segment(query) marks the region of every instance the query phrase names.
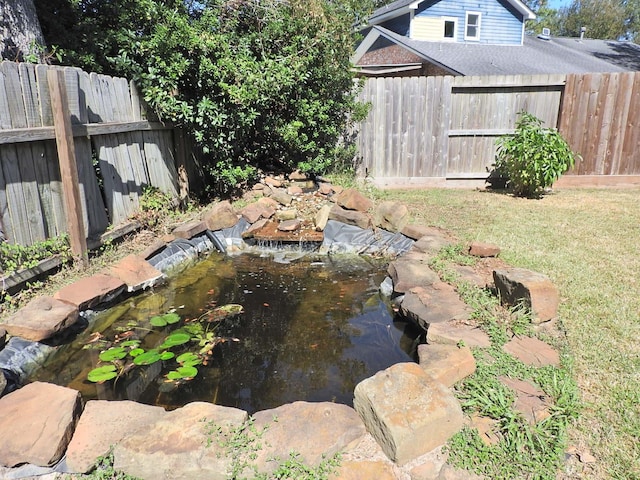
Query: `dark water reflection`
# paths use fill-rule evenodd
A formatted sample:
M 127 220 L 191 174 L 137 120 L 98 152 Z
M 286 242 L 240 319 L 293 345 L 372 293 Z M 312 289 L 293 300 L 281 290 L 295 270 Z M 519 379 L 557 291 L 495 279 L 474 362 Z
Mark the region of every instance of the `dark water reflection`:
M 342 256 L 307 258 L 286 265 L 252 255 L 229 257 L 214 253 L 210 258 L 184 271 L 166 286 L 128 300 L 124 304 L 99 314 L 89 329 L 81 334 L 72 345 L 65 346 L 37 379 L 68 385 L 82 391 L 84 398 L 127 399 L 174 408 L 192 401 L 205 401 L 241 408 L 251 413 L 297 400 L 330 401 L 352 405 L 354 385 L 376 372 L 398 362 L 411 361 L 414 342 L 420 332 L 405 322 L 394 322 L 391 310 L 378 293 L 378 288 L 385 275 L 386 264 L 366 257 Z M 209 366 L 198 366 L 199 374 L 194 380 L 169 393 L 160 392 L 157 387 L 165 371 L 157 364 L 136 370 L 114 384 L 94 385 L 85 380 L 87 372 L 96 365 L 98 351 L 80 349 L 93 331 L 103 331 L 106 338 L 113 338 L 116 327 L 132 322 L 143 323 L 152 316 L 176 308 L 183 319 L 197 317 L 212 301 L 218 304 L 237 303 L 244 306 L 245 313 L 217 325 L 216 334 L 236 338 L 240 341 L 217 345 Z M 144 348 L 151 348 L 161 342 L 168 331 L 161 333 L 151 330 L 144 335 Z

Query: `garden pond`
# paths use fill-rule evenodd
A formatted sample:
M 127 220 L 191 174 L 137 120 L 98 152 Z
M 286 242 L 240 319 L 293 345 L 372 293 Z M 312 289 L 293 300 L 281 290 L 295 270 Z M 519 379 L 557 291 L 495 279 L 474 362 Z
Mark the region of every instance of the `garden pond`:
M 414 360 L 416 344 L 422 330 L 403 320 L 396 319 L 389 298 L 380 293 L 380 285 L 386 277 L 386 260 L 349 254 L 330 255 L 306 254 L 289 262 L 275 262 L 271 255 L 246 253 L 232 256 L 214 251 L 204 259 L 174 275 L 163 285 L 129 298 L 106 310 L 86 315 L 88 326 L 56 351 L 30 379 L 55 383 L 80 390 L 84 399 L 131 400 L 173 409 L 194 401 L 204 401 L 243 409 L 251 413 L 295 401 L 330 401 L 352 405 L 354 388 L 362 380 L 396 363 Z

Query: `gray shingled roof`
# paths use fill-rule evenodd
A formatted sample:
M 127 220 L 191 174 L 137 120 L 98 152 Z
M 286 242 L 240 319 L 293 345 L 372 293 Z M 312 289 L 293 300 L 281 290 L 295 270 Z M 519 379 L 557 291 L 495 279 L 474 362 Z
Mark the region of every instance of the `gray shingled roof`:
M 640 47 L 634 43 L 587 39 L 553 38 L 546 40 L 526 35 L 523 46 L 452 43 L 454 42 L 429 42 L 412 40 L 376 25 L 372 30 L 428 60 L 460 75 L 546 74 L 556 74 L 636 71 L 640 70 Z

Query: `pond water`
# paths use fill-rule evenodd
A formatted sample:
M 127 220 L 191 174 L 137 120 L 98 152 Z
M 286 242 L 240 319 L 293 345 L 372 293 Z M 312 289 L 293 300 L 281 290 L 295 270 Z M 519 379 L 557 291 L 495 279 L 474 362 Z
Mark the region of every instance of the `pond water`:
M 205 401 L 243 409 L 251 413 L 299 400 L 312 401 L 331 401 L 351 405 L 356 383 L 398 362 L 413 361 L 416 341 L 421 331 L 409 323 L 394 320 L 394 314 L 387 300 L 379 294 L 379 285 L 385 277 L 386 262 L 363 256 L 307 256 L 288 264 L 274 262 L 271 258 L 245 254 L 235 256 L 213 253 L 206 259 L 178 274 L 165 285 L 126 300 L 119 305 L 91 316 L 88 327 L 71 342 L 61 347 L 33 379 L 69 386 L 82 392 L 84 399 L 130 399 L 171 409 L 193 401 Z M 197 365 L 198 375 L 174 388 L 167 388 L 165 376 L 175 365 L 175 360 L 137 367 L 119 378 L 98 385 L 87 380 L 87 373 L 98 364 L 98 354 L 116 338 L 138 339 L 143 350 L 157 348 L 171 332 L 190 324 L 199 317 L 206 319 L 211 309 L 227 304 L 240 304 L 244 312 L 216 322 L 200 322 L 206 330 L 225 340 L 214 347 L 205 365 Z M 173 311 L 179 315 L 179 321 L 164 328 L 153 327 L 148 319 Z

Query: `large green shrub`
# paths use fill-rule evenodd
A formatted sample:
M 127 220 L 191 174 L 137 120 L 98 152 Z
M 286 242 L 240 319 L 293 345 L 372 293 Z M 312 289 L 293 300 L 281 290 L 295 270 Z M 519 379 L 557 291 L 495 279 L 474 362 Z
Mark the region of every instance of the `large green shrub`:
M 518 196 L 536 196 L 542 194 L 546 188 L 550 187 L 559 177 L 573 166 L 575 162 L 575 156 L 567 143 L 556 129 L 542 127 L 542 121 L 528 112 L 521 112 L 514 134 L 505 135 L 499 138 L 497 142 L 496 175 L 506 177 L 508 187 Z
M 344 138 L 351 122 L 360 120 L 367 109 L 357 101 L 357 88 L 349 60 L 354 48 L 353 22 L 362 15 L 367 2 L 321 0 L 201 1 L 163 0 L 75 0 L 77 22 L 58 38 L 46 38 L 51 44 L 67 42 L 74 50 L 69 59 L 84 60 L 105 72 L 133 78 L 140 86 L 145 99 L 162 119 L 170 120 L 190 133 L 206 159 L 205 170 L 211 175 L 207 185 L 216 192 L 229 189 L 250 180 L 259 168 L 274 170 L 298 168 L 310 173 L 323 173 L 335 163 L 354 158 L 353 145 Z M 74 31 L 83 38 L 67 41 Z M 38 0 L 42 11 L 49 4 Z

